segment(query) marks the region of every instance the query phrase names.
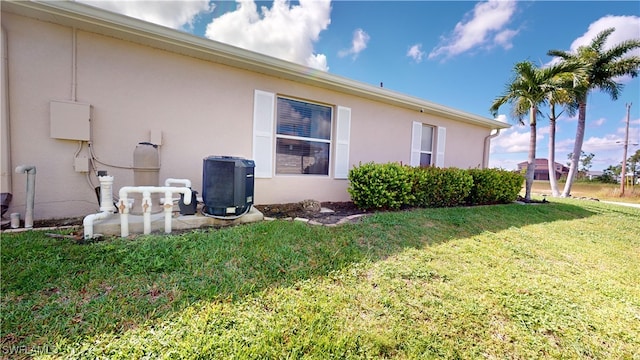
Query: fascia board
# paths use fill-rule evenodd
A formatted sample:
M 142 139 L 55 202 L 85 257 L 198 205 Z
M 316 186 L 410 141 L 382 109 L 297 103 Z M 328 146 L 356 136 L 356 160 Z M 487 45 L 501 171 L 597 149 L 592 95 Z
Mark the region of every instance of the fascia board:
M 356 81 L 347 78 L 222 43 L 144 21 L 72 1 L 40 1 L 4 0 L 2 4 L 2 10 L 20 15 L 112 37 L 208 61 L 315 86 L 380 102 L 479 126 L 494 129 L 510 128 L 509 124 L 455 109 L 379 87 Z

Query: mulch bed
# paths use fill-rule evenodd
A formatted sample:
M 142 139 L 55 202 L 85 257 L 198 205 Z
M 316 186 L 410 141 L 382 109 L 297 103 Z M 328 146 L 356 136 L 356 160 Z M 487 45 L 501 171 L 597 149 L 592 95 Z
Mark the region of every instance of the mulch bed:
M 329 209 L 333 212 L 313 211 L 305 210 L 301 203 L 270 204 L 266 205 L 255 205 L 254 207 L 261 212 L 266 218 L 283 219 L 307 219 L 316 223 L 325 224 L 336 224 L 344 221 L 345 219 L 354 222 L 359 219 L 358 215 L 366 214 L 366 212 L 358 208 L 351 202 L 322 202 L 320 206 L 324 209 Z

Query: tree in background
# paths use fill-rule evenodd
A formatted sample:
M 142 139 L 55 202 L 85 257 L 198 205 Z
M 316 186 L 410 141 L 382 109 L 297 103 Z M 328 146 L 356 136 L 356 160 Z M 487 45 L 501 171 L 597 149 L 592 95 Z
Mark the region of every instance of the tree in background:
M 634 154 L 627 159 L 627 174 L 631 174 L 632 176 L 632 184 L 636 184 L 637 183 L 637 179 L 640 178 L 640 149 L 638 149 Z
M 617 166 L 610 165 L 608 168 L 604 169 L 603 174 L 599 177 L 599 181 L 603 183 L 608 183 L 617 184 L 618 182 L 617 180 L 621 173 L 621 165 L 617 165 Z
M 640 68 L 640 56 L 628 56 L 629 52 L 640 47 L 640 39 L 628 40 L 604 50 L 606 41 L 616 28 L 609 28 L 596 35 L 589 45 L 579 47 L 575 53 L 558 50 L 550 50 L 547 55 L 559 57 L 564 62 L 579 64 L 581 69 L 586 73 L 584 82 L 580 85 L 584 87 L 579 99 L 578 120 L 575 143 L 568 176 L 561 196 L 566 197 L 570 196 L 571 187 L 577 175 L 584 137 L 586 122 L 586 107 L 588 95 L 591 90 L 599 89 L 609 94 L 612 100 L 616 100 L 624 86 L 613 79 L 626 75 L 636 77 Z
M 579 157 L 579 165 L 577 175 L 577 179 L 583 179 L 588 176 L 588 173 L 592 165 L 593 158 L 596 156 L 592 153 L 586 153 L 583 151 L 581 151 L 581 155 Z M 569 153 L 567 156 L 568 160 L 567 165 L 570 166 L 573 158 L 573 153 Z

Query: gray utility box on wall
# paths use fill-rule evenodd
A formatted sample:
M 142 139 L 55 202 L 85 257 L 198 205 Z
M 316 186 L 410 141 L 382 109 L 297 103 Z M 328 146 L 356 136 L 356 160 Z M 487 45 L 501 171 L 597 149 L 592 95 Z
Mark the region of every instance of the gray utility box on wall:
M 241 215 L 248 211 L 253 204 L 254 194 L 254 171 L 255 165 L 253 160 L 249 160 L 237 157 L 221 156 L 211 156 L 203 159 L 203 193 L 202 191 L 204 205 L 203 212 L 208 215 L 225 217 Z

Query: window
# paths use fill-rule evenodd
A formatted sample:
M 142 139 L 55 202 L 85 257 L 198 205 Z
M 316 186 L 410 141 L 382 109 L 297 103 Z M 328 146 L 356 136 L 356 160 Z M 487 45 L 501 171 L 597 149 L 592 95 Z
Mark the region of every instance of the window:
M 276 111 L 276 174 L 304 174 L 329 175 L 329 163 L 331 143 L 332 115 L 332 107 L 285 98 L 278 97 Z
M 427 125 L 420 122 L 413 122 L 412 128 L 411 153 L 410 162 L 411 166 L 429 166 L 444 167 L 445 144 L 446 136 L 446 128 L 440 126 L 436 127 L 431 125 Z
M 434 130 L 432 126 L 422 125 L 421 136 L 420 159 L 419 165 L 422 167 L 430 166 L 432 165 L 433 143 L 433 136 Z
M 278 97 L 273 93 L 256 89 L 254 93 L 252 157 L 255 162 L 255 178 L 272 178 L 275 165 L 277 174 L 310 174 L 329 175 L 329 157 L 332 150 L 333 175 L 334 179 L 347 179 L 350 164 L 349 155 L 351 108 L 339 105 L 335 105 L 335 120 L 333 116 L 334 107 Z M 335 148 L 330 150 L 332 141 Z M 336 126 L 333 134 L 331 126 Z

